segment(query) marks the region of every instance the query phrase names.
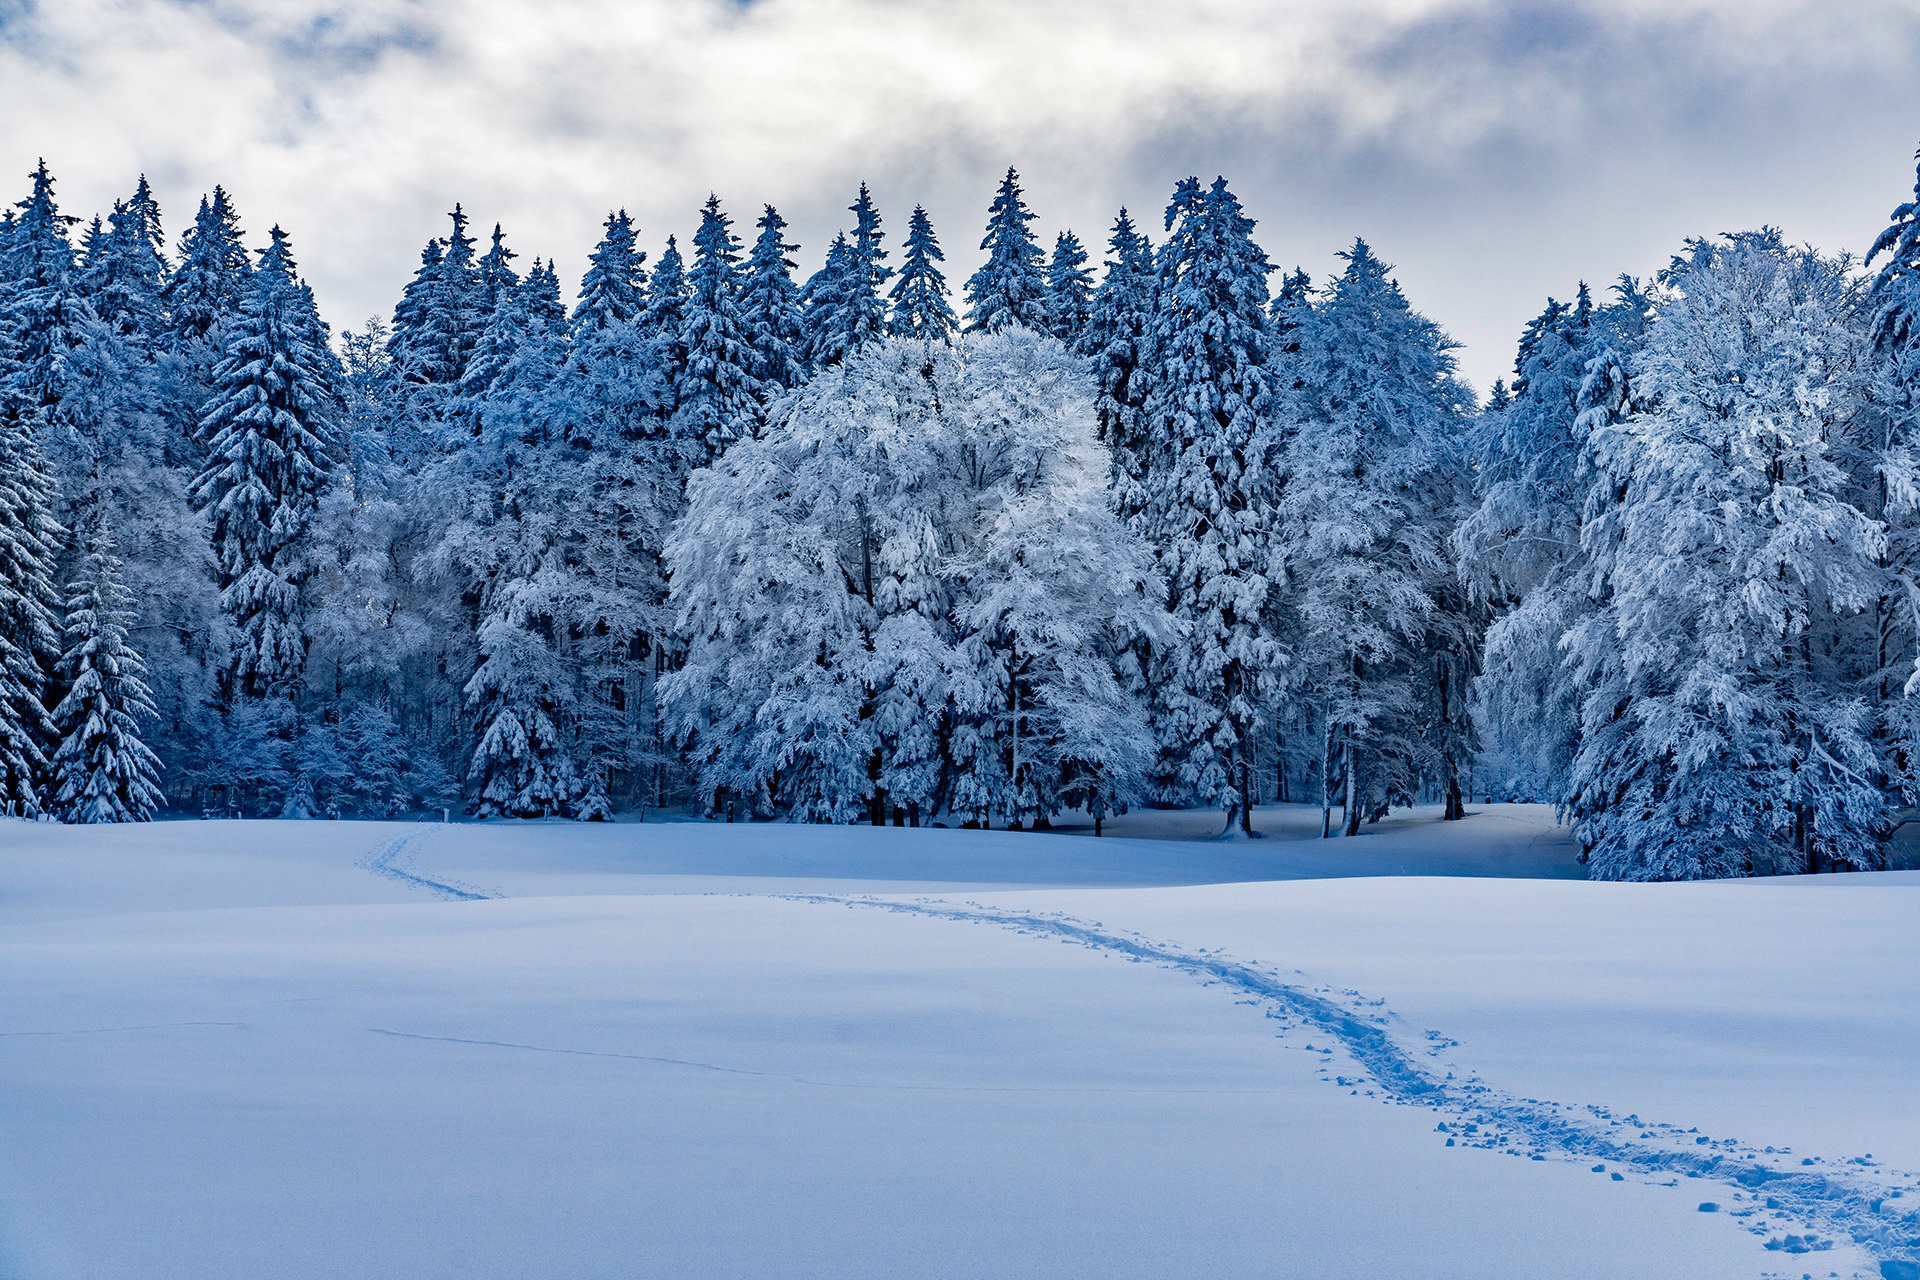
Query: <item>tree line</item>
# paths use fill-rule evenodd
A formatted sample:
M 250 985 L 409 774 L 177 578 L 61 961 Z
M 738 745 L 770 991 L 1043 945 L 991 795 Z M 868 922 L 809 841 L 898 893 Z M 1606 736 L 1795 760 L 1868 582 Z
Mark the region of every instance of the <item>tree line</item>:
M 678 806 L 736 817 L 1020 827 L 1147 804 L 1216 805 L 1243 832 L 1261 801 L 1314 801 L 1329 835 L 1424 798 L 1461 817 L 1470 794 L 1559 803 L 1601 877 L 1675 878 L 1882 865 L 1895 810 L 1913 798 L 1915 384 L 1920 364 L 1920 211 L 1902 204 L 1866 263 L 1790 245 L 1773 229 L 1688 241 L 1660 272 L 1548 305 L 1522 332 L 1514 374 L 1482 402 L 1458 375 L 1445 332 L 1410 306 L 1385 261 L 1356 239 L 1329 280 L 1274 269 L 1226 181 L 1182 180 L 1153 227 L 1119 211 L 1099 271 L 1071 231 L 1044 250 L 1014 170 L 1000 184 L 958 313 L 930 218 L 914 208 L 896 266 L 869 190 L 804 281 L 780 213 L 766 205 L 749 242 L 711 197 L 685 255 L 672 235 L 651 263 L 627 214 L 610 214 L 570 307 L 551 261 L 519 262 L 497 224 L 484 250 L 458 205 L 385 322 L 332 334 L 279 226 L 250 254 L 231 198 L 217 187 L 170 248 L 148 183 L 84 226 L 60 212 L 45 163 L 0 225 L 0 808 L 72 821 L 144 820 L 165 805 L 190 812 L 384 815 L 457 806 L 479 816 L 594 818 Z

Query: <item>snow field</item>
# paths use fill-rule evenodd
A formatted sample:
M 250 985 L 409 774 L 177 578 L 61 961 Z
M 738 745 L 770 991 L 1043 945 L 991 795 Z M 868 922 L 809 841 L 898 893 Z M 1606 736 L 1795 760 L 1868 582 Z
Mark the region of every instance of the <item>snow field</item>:
M 1453 878 L 1199 884 L 1200 872 L 1286 870 L 1318 844 L 1094 840 L 999 833 L 779 827 L 183 823 L 93 831 L 0 823 L 0 1144 L 0 1273 L 12 1277 L 127 1276 L 1721 1276 L 1878 1275 L 1878 1261 L 1913 1256 L 1900 1231 L 1899 1166 L 1920 1166 L 1920 1125 L 1902 1080 L 1917 1050 L 1913 875 L 1725 885 L 1644 886 Z M 1537 816 L 1497 809 L 1447 828 L 1416 823 L 1350 842 L 1350 856 L 1464 865 L 1462 831 L 1477 827 L 1496 861 L 1551 833 Z M 1490 1112 L 1556 1117 L 1615 1144 L 1608 1159 L 1570 1159 L 1558 1130 L 1482 1148 Z M 1700 1173 L 1702 1135 L 1734 1170 L 1769 1161 L 1804 1181 L 1750 1191 Z M 1795 1256 L 1778 1247 L 1811 1237 L 1828 1248 Z

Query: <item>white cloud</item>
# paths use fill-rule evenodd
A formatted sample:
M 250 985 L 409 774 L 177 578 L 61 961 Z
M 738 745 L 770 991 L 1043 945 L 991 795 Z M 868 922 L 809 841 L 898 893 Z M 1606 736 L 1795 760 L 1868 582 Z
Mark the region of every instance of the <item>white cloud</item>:
M 563 273 L 577 273 L 609 207 L 633 210 L 651 243 L 690 227 L 709 188 L 745 223 L 766 199 L 781 205 L 815 257 L 861 178 L 871 181 L 896 236 L 913 202 L 926 202 L 963 277 L 997 172 L 1017 163 L 1047 228 L 1070 224 L 1095 243 L 1123 200 L 1151 218 L 1178 175 L 1225 171 L 1243 196 L 1275 261 L 1322 270 L 1357 231 L 1398 264 L 1416 303 L 1469 342 L 1468 368 L 1483 385 L 1506 363 L 1515 330 L 1547 292 L 1654 266 L 1683 233 L 1774 220 L 1798 236 L 1860 246 L 1905 187 L 1904 159 L 1920 126 L 1915 12 L 1911 4 L 1475 3 L 1465 0 L 760 0 L 244 2 L 240 0 L 0 0 L 0 178 L 48 156 L 70 212 L 102 208 L 143 170 L 154 179 L 177 232 L 203 189 L 227 183 L 254 233 L 284 223 L 336 326 L 386 308 L 456 198 L 481 221 L 502 220 L 522 254 L 557 254 Z

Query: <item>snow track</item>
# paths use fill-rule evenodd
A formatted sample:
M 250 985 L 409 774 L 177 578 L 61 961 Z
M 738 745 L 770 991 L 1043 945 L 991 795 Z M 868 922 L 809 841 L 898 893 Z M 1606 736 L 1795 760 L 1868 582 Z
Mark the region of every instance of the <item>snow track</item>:
M 372 873 L 415 888 L 426 890 L 447 901 L 471 901 L 486 900 L 500 896 L 449 879 L 445 881 L 429 878 L 409 868 L 412 856 L 434 832 L 427 830 L 392 839 L 375 848 L 358 860 L 357 865 Z
M 1287 981 L 1275 970 L 1230 958 L 1219 951 L 1188 950 L 1060 915 L 1032 915 L 980 906 L 819 895 L 792 895 L 794 901 L 872 909 L 997 927 L 1078 944 L 1137 962 L 1150 963 L 1216 983 L 1265 1007 L 1269 1016 L 1331 1037 L 1366 1079 L 1330 1076 L 1330 1082 L 1396 1103 L 1426 1107 L 1445 1117 L 1436 1128 L 1449 1144 L 1496 1150 L 1537 1160 L 1594 1161 L 1593 1171 L 1675 1184 L 1683 1177 L 1726 1187 L 1725 1211 L 1766 1240 L 1766 1248 L 1786 1255 L 1824 1252 L 1843 1239 L 1874 1257 L 1881 1280 L 1920 1280 L 1920 1177 L 1879 1167 L 1868 1155 L 1837 1161 L 1797 1156 L 1786 1148 L 1758 1147 L 1599 1108 L 1517 1097 L 1439 1063 L 1427 1066 L 1394 1037 L 1392 1014 L 1352 993 L 1336 993 Z M 1443 1047 L 1452 1043 L 1429 1032 L 1427 1039 Z M 1722 1211 L 1719 1203 L 1702 1202 L 1702 1210 Z

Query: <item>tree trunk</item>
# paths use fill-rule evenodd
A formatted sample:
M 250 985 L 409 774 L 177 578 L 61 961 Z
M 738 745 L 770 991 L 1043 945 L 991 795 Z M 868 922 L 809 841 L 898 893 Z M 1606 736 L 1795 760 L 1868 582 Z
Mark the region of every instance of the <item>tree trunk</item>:
M 1240 763 L 1240 809 L 1242 833 L 1250 837 L 1255 834 L 1251 819 L 1252 800 L 1251 795 L 1251 770 L 1249 762 L 1243 757 Z
M 1357 778 L 1357 760 L 1354 744 L 1349 740 L 1345 748 L 1346 788 L 1343 808 L 1344 826 L 1344 836 L 1357 836 L 1361 823 Z
M 1324 723 L 1322 751 L 1320 762 L 1320 801 L 1322 813 L 1322 839 L 1329 838 L 1331 834 L 1331 823 L 1330 764 L 1332 729 L 1331 719 Z

